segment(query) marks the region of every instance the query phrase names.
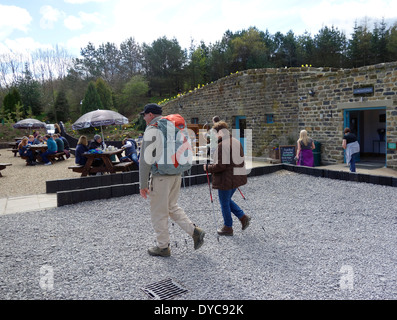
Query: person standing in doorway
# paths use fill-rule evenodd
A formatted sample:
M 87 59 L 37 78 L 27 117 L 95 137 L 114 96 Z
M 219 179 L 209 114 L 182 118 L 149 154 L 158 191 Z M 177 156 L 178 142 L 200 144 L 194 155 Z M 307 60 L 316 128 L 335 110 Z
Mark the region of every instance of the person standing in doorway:
M 242 230 L 245 230 L 249 225 L 251 218 L 231 199 L 237 188 L 247 183 L 247 177 L 245 168 L 244 153 L 241 143 L 236 139 L 232 137 L 228 129 L 227 122 L 221 121 L 214 124 L 213 128 L 217 135 L 218 145 L 215 151 L 213 164 L 204 164 L 204 171 L 212 174 L 212 187 L 218 190 L 219 199 L 224 222 L 224 226 L 218 230 L 218 234 L 224 236 L 233 236 L 233 227 L 232 213 L 239 219 L 242 225 Z
M 213 161 L 214 154 L 216 149 L 218 145 L 218 140 L 216 132 L 215 133 L 214 129 L 210 129 L 209 136 L 209 152 L 210 160 Z M 214 125 L 220 121 L 220 117 L 218 116 L 214 116 L 212 120 L 213 124 Z
M 145 199 L 149 198 L 152 224 L 156 234 L 157 245 L 148 249 L 148 253 L 153 256 L 158 256 L 167 257 L 171 255 L 170 242 L 170 238 L 168 226 L 168 219 L 170 218 L 174 221 L 188 234 L 193 237 L 194 245 L 194 249 L 199 249 L 204 242 L 204 238 L 205 232 L 193 224 L 187 216 L 182 208 L 178 206 L 177 201 L 179 196 L 181 185 L 181 174 L 175 175 L 160 175 L 154 160 L 165 148 L 160 145 L 163 138 L 159 135 L 163 133 L 155 126 L 161 118 L 162 112 L 161 106 L 154 104 L 147 104 L 141 113 L 147 125 L 143 138 L 141 149 L 139 170 L 140 192 L 141 196 Z M 153 144 L 159 148 L 160 150 L 153 149 Z M 155 137 L 155 141 L 151 140 Z
M 351 132 L 350 128 L 346 127 L 344 131 L 344 135 L 343 139 L 342 144 L 343 149 L 345 149 L 345 154 L 346 162 L 349 166 L 350 170 L 350 172 L 356 172 L 356 166 L 355 155 L 360 152 L 360 146 L 357 140 L 357 139 L 356 135 Z
M 311 150 L 315 149 L 314 141 L 309 136 L 308 138 L 308 134 L 306 130 L 301 130 L 300 132 L 300 136 L 297 142 L 297 151 L 296 155 L 297 161 L 297 165 L 302 166 L 314 167 L 314 162 L 313 151 Z

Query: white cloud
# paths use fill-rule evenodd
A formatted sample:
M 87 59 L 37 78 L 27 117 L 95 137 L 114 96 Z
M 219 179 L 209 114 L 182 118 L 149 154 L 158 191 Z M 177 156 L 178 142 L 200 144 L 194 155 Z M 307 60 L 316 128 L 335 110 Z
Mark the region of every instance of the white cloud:
M 65 27 L 72 31 L 76 30 L 80 30 L 84 28 L 84 26 L 80 18 L 79 18 L 75 16 L 69 16 L 65 18 L 64 23 Z
M 57 9 L 52 7 L 53 6 L 45 5 L 47 6 L 42 6 L 40 9 L 40 13 L 42 17 L 40 21 L 40 27 L 43 29 L 51 29 L 54 27 L 54 23 L 56 23 L 64 14 L 64 13 Z
M 19 38 L 11 40 L 12 39 L 7 39 L 1 42 L 0 45 L 0 54 L 4 53 L 8 53 L 12 52 L 17 53 L 21 53 L 26 54 L 24 53 L 32 52 L 38 49 L 49 49 L 53 47 L 51 44 L 45 44 L 38 42 L 32 38 L 30 37 L 26 37 L 22 38 Z
M 101 15 L 98 13 L 94 13 L 90 14 L 82 12 L 79 12 L 77 17 L 75 16 L 69 16 L 65 18 L 64 23 L 65 27 L 69 29 L 70 30 L 79 30 L 83 29 L 85 25 L 90 24 L 94 24 L 98 25 L 102 23 Z
M 112 0 L 63 0 L 67 3 L 74 4 L 83 4 L 92 2 L 101 3 L 107 2 Z
M 370 18 L 368 27 L 372 30 L 374 22 L 379 22 L 382 18 L 389 19 L 397 19 L 397 1 L 379 0 L 370 0 L 366 1 L 358 0 L 354 1 L 324 1 L 318 2 L 312 6 L 304 9 L 300 9 L 299 13 L 307 29 L 313 34 L 317 33 L 322 27 L 326 26 L 330 27 L 332 26 L 337 27 L 340 31 L 344 31 L 347 37 L 353 32 L 355 22 L 362 24 L 364 19 L 368 17 Z
M 0 5 L 0 40 L 4 39 L 11 35 L 14 30 L 20 30 L 18 31 L 28 32 L 28 27 L 32 21 L 32 17 L 26 9 L 15 6 Z

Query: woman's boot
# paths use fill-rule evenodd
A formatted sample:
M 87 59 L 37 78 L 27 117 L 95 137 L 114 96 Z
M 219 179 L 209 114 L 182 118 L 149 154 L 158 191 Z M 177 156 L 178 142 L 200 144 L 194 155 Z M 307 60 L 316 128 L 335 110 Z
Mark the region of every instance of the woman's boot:
M 231 227 L 223 226 L 222 228 L 217 230 L 218 234 L 222 236 L 233 236 L 233 228 Z
M 242 230 L 244 230 L 248 227 L 250 223 L 251 217 L 247 216 L 249 215 L 244 215 L 243 217 L 239 219 L 242 225 Z

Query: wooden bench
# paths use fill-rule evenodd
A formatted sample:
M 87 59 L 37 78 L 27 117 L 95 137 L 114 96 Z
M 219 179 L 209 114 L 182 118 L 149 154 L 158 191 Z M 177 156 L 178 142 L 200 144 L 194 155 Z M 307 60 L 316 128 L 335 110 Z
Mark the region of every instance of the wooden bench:
M 77 165 L 73 166 L 69 166 L 68 169 L 70 169 L 74 172 L 77 172 L 82 173 L 83 171 L 84 166 L 82 165 Z
M 0 163 L 0 171 L 6 168 L 7 166 L 11 166 L 13 164 L 9 163 Z M 2 177 L 1 171 L 0 173 L 0 177 Z
M 62 161 L 60 160 L 65 160 L 64 156 L 66 155 L 65 152 L 58 152 L 54 154 L 47 155 L 48 160 L 52 162 L 53 163 L 56 161 L 54 160 Z
M 115 172 L 116 171 L 121 171 L 125 172 L 126 171 L 130 171 L 131 168 L 129 167 L 133 166 L 134 163 L 132 162 L 120 162 L 114 165 Z
M 16 157 L 19 151 L 18 149 L 10 149 L 7 151 L 10 151 L 14 153 L 14 157 Z

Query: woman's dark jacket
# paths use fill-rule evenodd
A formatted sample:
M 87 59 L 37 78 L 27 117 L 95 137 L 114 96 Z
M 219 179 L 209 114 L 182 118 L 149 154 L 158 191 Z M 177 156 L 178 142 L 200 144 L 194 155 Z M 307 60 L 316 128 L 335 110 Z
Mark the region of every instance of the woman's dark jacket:
M 214 189 L 229 190 L 237 188 L 247 183 L 247 176 L 245 167 L 244 152 L 241 143 L 236 139 L 230 136 L 224 136 L 223 139 L 219 138 L 217 148 L 214 155 L 214 164 L 207 165 L 207 172 L 212 173 L 212 183 Z

